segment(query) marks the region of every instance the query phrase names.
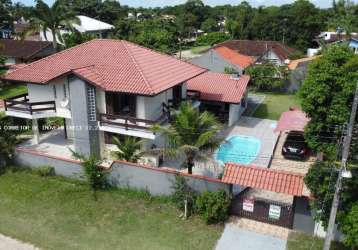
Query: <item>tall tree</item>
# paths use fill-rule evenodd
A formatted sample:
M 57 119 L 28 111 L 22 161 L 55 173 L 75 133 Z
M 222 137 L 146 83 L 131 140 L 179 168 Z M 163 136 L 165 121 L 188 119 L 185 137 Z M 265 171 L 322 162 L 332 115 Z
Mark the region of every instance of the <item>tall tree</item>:
M 339 127 L 343 125 L 349 118 L 355 89 L 358 79 L 358 58 L 348 46 L 333 45 L 325 52 L 321 58 L 312 62 L 309 67 L 307 76 L 300 90 L 301 104 L 303 109 L 311 119 L 305 130 L 305 137 L 311 148 L 317 151 L 327 152 L 327 156 L 334 156 L 336 140 L 340 133 Z
M 172 116 L 173 120 L 171 123 L 170 127 L 155 126 L 152 130 L 161 132 L 168 139 L 168 144 L 166 148 L 164 148 L 164 153 L 170 156 L 180 156 L 184 154 L 186 157 L 186 165 L 189 174 L 192 174 L 192 169 L 194 165 L 194 161 L 206 157 L 207 153 L 211 152 L 219 146 L 223 139 L 216 134 L 221 130 L 221 125 L 215 116 L 207 111 L 201 112 L 189 103 L 185 102 L 180 107 L 177 113 Z
M 11 25 L 12 18 L 11 15 L 11 8 L 12 4 L 11 0 L 0 0 L 0 29 L 6 26 Z
M 47 39 L 46 32 L 48 29 L 51 33 L 53 38 L 53 46 L 56 50 L 58 46 L 57 38 L 62 42 L 62 36 L 60 32 L 61 28 L 65 27 L 73 31 L 73 24 L 80 24 L 80 21 L 74 12 L 73 12 L 65 6 L 61 0 L 56 0 L 50 8 L 46 3 L 45 4 L 42 0 L 38 0 L 36 6 L 33 10 L 30 17 L 30 23 L 29 27 L 25 30 L 23 35 L 24 37 L 35 32 L 43 32 L 46 39 Z

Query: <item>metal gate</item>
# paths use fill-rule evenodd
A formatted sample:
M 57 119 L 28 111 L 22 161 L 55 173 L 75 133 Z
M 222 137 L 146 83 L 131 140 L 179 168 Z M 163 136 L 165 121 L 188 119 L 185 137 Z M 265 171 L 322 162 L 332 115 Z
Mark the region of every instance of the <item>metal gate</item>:
M 243 191 L 243 194 L 238 195 L 233 199 L 230 210 L 231 214 L 234 215 L 267 223 L 292 229 L 294 216 L 293 206 L 287 204 L 281 203 L 274 201 L 262 199 L 250 199 L 246 198 Z

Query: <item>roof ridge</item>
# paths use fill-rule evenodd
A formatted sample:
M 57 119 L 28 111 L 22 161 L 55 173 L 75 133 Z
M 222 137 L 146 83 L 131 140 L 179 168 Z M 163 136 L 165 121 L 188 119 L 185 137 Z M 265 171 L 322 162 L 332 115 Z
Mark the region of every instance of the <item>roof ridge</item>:
M 141 68 L 138 63 L 136 59 L 132 53 L 124 40 L 119 40 L 123 45 L 128 55 L 129 55 L 133 62 L 136 68 L 140 74 L 143 79 L 145 83 L 152 93 L 154 93 L 154 91 L 149 83 L 149 82 Z
M 91 42 L 95 41 L 100 39 L 94 39 L 92 40 L 91 40 L 81 44 L 75 46 L 58 52 L 48 56 L 41 59 L 28 64 L 22 68 L 17 69 L 9 73 L 7 76 L 12 74 L 18 71 L 26 68 L 32 65 L 36 65 L 36 64 L 41 62 L 46 61 L 56 56 L 64 53 L 70 51 L 74 50 L 76 48 L 84 46 Z M 68 72 L 72 71 L 71 70 L 67 71 Z M 5 77 L 6 79 L 6 76 Z

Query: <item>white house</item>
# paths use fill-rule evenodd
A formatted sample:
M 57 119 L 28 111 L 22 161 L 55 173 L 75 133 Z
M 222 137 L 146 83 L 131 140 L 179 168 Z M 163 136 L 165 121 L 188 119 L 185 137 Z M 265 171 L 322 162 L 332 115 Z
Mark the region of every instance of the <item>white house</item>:
M 5 109 L 8 116 L 18 117 L 32 120 L 36 142 L 41 145 L 37 123 L 39 118 L 58 117 L 63 118 L 65 122 L 65 138 L 72 143 L 74 150 L 86 154 L 96 153 L 102 155 L 114 136 L 121 138 L 126 135 L 145 139 L 144 148 L 162 147 L 164 142 L 162 135 L 152 132 L 151 127 L 155 124 L 165 124 L 169 122 L 171 113 L 176 110 L 182 101 L 190 101 L 194 107 L 199 107 L 201 102 L 206 103 L 211 92 L 216 91 L 214 85 L 221 85 L 220 93 L 221 99 L 214 99 L 219 105 L 227 103 L 218 114 L 229 112 L 228 123 L 233 124 L 239 117 L 246 106 L 246 100 L 248 77 L 243 77 L 239 80 L 232 79 L 227 75 L 221 74 L 207 75 L 195 82 L 188 88 L 189 82 L 207 72 L 207 70 L 126 41 L 106 39 L 96 39 L 86 43 L 73 47 L 10 72 L 3 79 L 11 82 L 27 84 L 28 94 L 5 100 Z
M 98 38 L 107 38 L 108 34 L 109 31 L 114 28 L 114 26 L 110 24 L 97 20 L 93 18 L 81 15 L 80 15 L 76 17 L 78 17 L 80 21 L 80 25 L 76 24 L 73 25 L 76 30 L 81 33 L 85 33 L 94 35 Z M 53 37 L 51 32 L 48 30 L 46 33 L 46 38 L 44 33 L 40 31 L 40 37 L 42 41 L 53 41 Z M 62 34 L 70 33 L 71 31 L 63 29 L 59 32 Z

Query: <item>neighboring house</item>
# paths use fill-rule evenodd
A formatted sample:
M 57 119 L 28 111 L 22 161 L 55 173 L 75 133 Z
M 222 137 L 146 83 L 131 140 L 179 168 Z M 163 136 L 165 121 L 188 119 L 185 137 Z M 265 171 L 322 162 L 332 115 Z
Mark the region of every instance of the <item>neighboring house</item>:
M 108 36 L 109 31 L 114 28 L 114 26 L 104 22 L 85 16 L 79 15 L 81 16 L 76 16 L 80 19 L 81 23 L 78 25 L 79 24 L 74 24 L 74 29 L 81 33 L 84 33 L 93 35 L 97 37 L 98 38 L 107 38 Z M 46 38 L 43 32 L 40 32 L 40 39 L 43 41 L 53 41 L 53 37 L 51 31 L 47 30 L 46 33 Z M 69 33 L 72 31 L 64 29 L 60 31 L 61 35 Z
M 16 64 L 29 63 L 37 60 L 52 54 L 55 53 L 55 50 L 50 42 L 34 41 L 26 41 L 7 39 L 0 39 L 0 54 L 6 57 L 5 65 L 11 65 Z
M 194 58 L 190 62 L 194 64 L 202 67 L 214 72 L 223 73 L 227 70 L 231 70 L 236 72 L 241 75 L 244 71 L 246 67 L 247 67 L 255 62 L 255 57 L 247 56 L 240 54 L 233 50 L 226 47 L 218 47 L 210 50 L 203 54 L 202 56 Z
M 352 48 L 356 55 L 357 53 L 358 55 L 358 36 L 356 37 L 351 37 L 348 41 L 349 47 Z
M 33 120 L 35 139 L 39 142 L 37 123 L 38 118 L 57 117 L 64 118 L 67 138 L 73 141 L 75 151 L 86 154 L 95 153 L 103 153 L 106 144 L 113 135 L 121 136 L 126 135 L 138 137 L 146 139 L 145 148 L 150 148 L 161 145 L 162 141 L 160 134 L 153 133 L 150 129 L 153 124 L 167 122 L 170 115 L 169 109 L 187 98 L 187 81 L 205 72 L 205 69 L 190 64 L 126 41 L 114 40 L 96 39 L 58 53 L 13 71 L 5 76 L 4 80 L 11 82 L 27 84 L 29 94 L 5 101 L 6 115 L 24 118 Z
M 321 51 L 321 43 L 323 43 L 327 46 L 337 43 L 348 43 L 349 47 L 351 47 L 354 51 L 354 52 L 358 54 L 358 33 L 352 33 L 348 35 L 344 32 L 343 33 L 333 32 L 321 32 L 321 34 L 316 37 L 314 41 L 317 45 L 313 48 L 309 48 L 307 51 L 307 56 L 311 57 L 317 54 Z
M 288 66 L 289 72 L 289 76 L 287 90 L 289 92 L 294 92 L 298 90 L 303 83 L 307 75 L 308 69 L 308 65 L 314 60 L 318 59 L 321 56 L 313 56 L 311 57 L 303 58 L 295 60 L 292 60 Z
M 1 28 L 0 31 L 0 39 L 10 39 L 12 36 L 12 29 L 8 28 Z
M 201 102 L 200 109 L 204 110 L 208 110 L 217 115 L 224 122 L 231 126 L 237 122 L 247 106 L 247 97 L 248 93 L 247 86 L 251 77 L 246 75 L 236 76 L 232 76 L 227 74 L 212 72 L 207 72 L 188 81 L 188 91 L 195 91 L 200 93 L 199 99 Z
M 239 74 L 243 74 L 246 67 L 247 67 L 255 63 L 261 63 L 265 61 L 270 61 L 280 66 L 286 65 L 290 62 L 289 57 L 295 50 L 286 46 L 279 42 L 273 41 L 264 41 L 242 40 L 231 40 L 219 44 L 201 56 L 190 60 L 193 64 L 212 70 L 212 71 L 224 73 L 226 68 L 231 68 Z

